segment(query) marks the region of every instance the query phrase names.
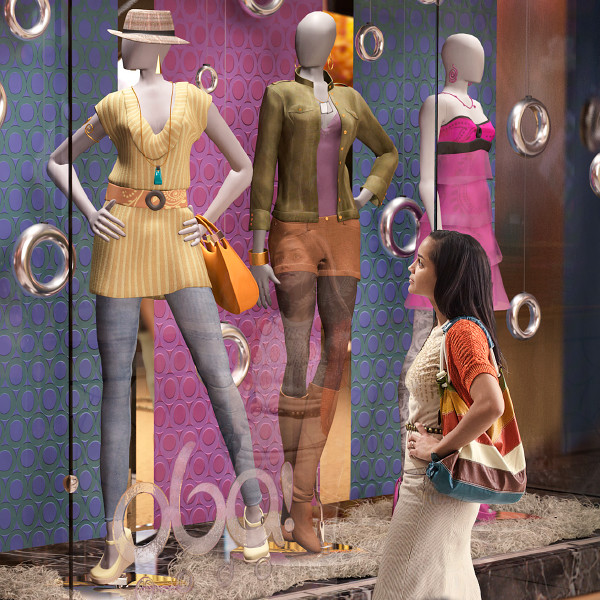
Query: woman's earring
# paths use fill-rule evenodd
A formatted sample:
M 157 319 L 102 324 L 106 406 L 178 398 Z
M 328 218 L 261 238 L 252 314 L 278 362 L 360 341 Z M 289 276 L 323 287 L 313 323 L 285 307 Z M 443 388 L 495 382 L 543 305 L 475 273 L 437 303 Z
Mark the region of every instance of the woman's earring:
M 332 60 L 331 53 L 328 58 L 328 70 L 332 70 L 334 66 L 334 64 Z
M 157 74 L 161 74 L 162 73 L 160 59 L 160 53 L 157 57 L 157 61 L 155 73 Z

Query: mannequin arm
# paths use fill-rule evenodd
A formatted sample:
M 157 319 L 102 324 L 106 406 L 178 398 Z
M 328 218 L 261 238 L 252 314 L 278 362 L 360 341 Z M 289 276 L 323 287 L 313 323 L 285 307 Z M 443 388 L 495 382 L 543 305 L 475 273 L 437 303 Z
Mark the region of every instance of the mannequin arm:
M 375 154 L 376 158 L 369 175 L 362 188 L 361 194 L 365 189 L 371 192 L 372 197 L 368 199 L 377 206 L 381 205 L 390 184 L 399 160 L 398 153 L 392 141 L 374 115 L 362 96 L 356 92 L 358 117 L 358 123 L 357 138 L 363 143 Z
M 275 275 L 270 264 L 264 265 L 251 265 L 250 270 L 258 285 L 259 289 L 259 298 L 256 304 L 260 307 L 265 308 L 272 305 L 269 286 L 269 280 L 276 284 L 281 284 Z M 253 230 L 253 253 L 260 253 L 264 251 L 265 247 L 266 230 Z
M 358 196 L 353 199 L 358 210 L 359 210 L 368 202 L 373 199 L 373 193 L 366 188 L 362 188 Z
M 211 103 L 208 110 L 206 133 L 225 157 L 231 167 L 230 171 L 224 181 L 222 186 L 204 214 L 205 218 L 214 223 L 227 209 L 235 199 L 239 197 L 249 185 L 252 178 L 252 164 L 248 156 L 233 133 L 220 114 L 217 108 Z M 178 233 L 185 236 L 184 242 L 191 242 L 192 247 L 198 245 L 201 238 L 206 232 L 205 228 L 199 225 L 194 217 L 183 222 L 184 228 Z M 190 212 L 194 212 L 193 207 L 189 206 Z
M 432 230 L 434 229 L 434 203 L 437 203 L 438 229 L 443 229 L 441 211 L 438 197 L 434 200 L 435 191 L 434 186 L 435 152 L 435 143 L 445 116 L 445 103 L 441 97 L 438 101 L 438 126 L 437 137 L 435 131 L 435 96 L 431 96 L 426 99 L 421 108 L 419 115 L 420 141 L 420 171 L 419 196 L 424 205 Z
M 106 241 L 110 241 L 107 236 L 117 239 L 125 234 L 120 228 L 126 226 L 109 212 L 114 202 L 97 211 L 82 187 L 75 168 L 72 166 L 72 199 L 76 206 L 84 215 L 90 224 L 92 231 Z M 47 164 L 47 172 L 49 177 L 68 198 L 69 187 L 68 137 L 60 145 L 51 155 Z M 85 132 L 86 125 L 91 126 L 92 136 L 98 141 L 105 137 L 106 133 L 97 115 L 95 113 L 90 121 L 78 129 L 72 136 L 72 143 L 73 161 L 90 148 L 95 142 L 90 139 Z
M 233 202 L 237 198 L 244 192 L 251 183 L 253 170 L 251 161 L 239 142 L 212 102 L 208 111 L 207 125 L 205 132 L 214 143 L 227 160 L 231 168 L 220 189 L 204 215 L 208 220 L 215 222 Z
M 283 103 L 278 94 L 269 86 L 265 91 L 260 110 L 258 131 L 254 161 L 254 170 L 252 182 L 250 206 L 250 229 L 269 230 L 271 209 L 273 202 L 275 173 L 278 157 L 278 153 L 283 121 Z

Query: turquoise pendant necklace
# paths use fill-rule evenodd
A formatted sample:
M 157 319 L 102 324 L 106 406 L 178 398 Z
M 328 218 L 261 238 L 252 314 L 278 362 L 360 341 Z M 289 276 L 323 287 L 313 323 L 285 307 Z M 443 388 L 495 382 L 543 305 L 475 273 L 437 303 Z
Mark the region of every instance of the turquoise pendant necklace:
M 163 185 L 163 180 L 162 176 L 161 165 L 153 165 L 153 164 L 143 151 L 143 139 L 142 118 L 141 107 L 136 93 L 132 86 L 132 90 L 136 98 L 137 103 L 140 116 L 140 151 L 149 164 L 155 167 L 154 176 L 154 186 Z M 170 151 L 171 130 L 172 106 L 174 88 L 174 84 L 172 84 L 169 119 L 169 134 L 168 147 L 167 151 L 163 156 L 165 159 Z

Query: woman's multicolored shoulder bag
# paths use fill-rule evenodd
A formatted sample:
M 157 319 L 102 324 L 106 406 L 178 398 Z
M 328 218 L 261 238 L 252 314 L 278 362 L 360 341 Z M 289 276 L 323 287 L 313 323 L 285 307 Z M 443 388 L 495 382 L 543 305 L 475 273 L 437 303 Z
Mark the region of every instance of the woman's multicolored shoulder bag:
M 502 504 L 513 503 L 519 500 L 525 492 L 526 484 L 525 456 L 509 391 L 502 373 L 498 368 L 492 348 L 493 344 L 487 330 L 480 321 L 471 317 L 460 317 L 450 321 L 443 326 L 444 335 L 458 320 L 466 318 L 478 324 L 483 330 L 488 340 L 492 363 L 496 369 L 505 404 L 504 414 L 481 436 L 464 447 L 441 459 L 432 453 L 432 462 L 428 465 L 427 474 L 438 492 L 463 501 L 481 503 Z M 459 395 L 451 383 L 449 373 L 446 367 L 445 335 L 440 348 L 440 371 L 437 378 L 441 399 L 441 423 L 444 436 L 453 430 L 468 411 L 469 405 Z

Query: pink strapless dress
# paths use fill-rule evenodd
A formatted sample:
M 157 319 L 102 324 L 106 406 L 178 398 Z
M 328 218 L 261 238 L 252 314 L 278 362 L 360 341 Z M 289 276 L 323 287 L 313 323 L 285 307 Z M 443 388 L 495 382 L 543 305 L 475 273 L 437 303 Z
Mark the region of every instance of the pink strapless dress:
M 490 261 L 492 276 L 494 310 L 507 310 L 510 304 L 504 288 L 499 268 L 502 255 L 495 238 L 492 226 L 491 198 L 487 180 L 493 179 L 488 154 L 495 135 L 494 127 L 489 121 L 479 124 L 464 116 L 460 116 L 441 126 L 438 144 L 438 190 L 443 228 L 471 235 L 481 243 Z M 431 304 L 425 297 L 414 295 L 409 293 L 405 303 L 405 308 L 433 310 Z M 427 213 L 420 219 L 420 228 L 417 240 L 417 250 L 421 243 L 432 231 Z

